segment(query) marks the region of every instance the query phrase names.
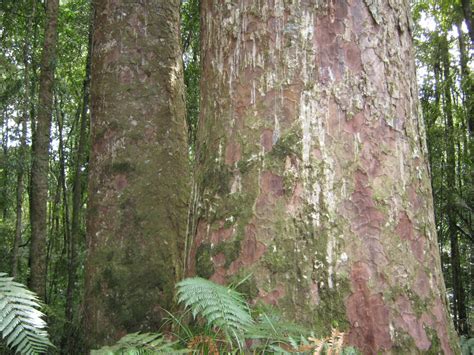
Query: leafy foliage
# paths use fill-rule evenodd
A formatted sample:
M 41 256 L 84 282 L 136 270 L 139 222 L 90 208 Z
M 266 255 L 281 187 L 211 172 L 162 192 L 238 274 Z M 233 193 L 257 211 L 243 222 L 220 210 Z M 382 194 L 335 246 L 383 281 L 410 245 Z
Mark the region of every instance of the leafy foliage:
M 463 336 L 461 336 L 460 341 L 461 351 L 462 355 L 470 355 L 474 354 L 474 338 L 469 338 L 469 339 Z
M 184 81 L 186 89 L 186 108 L 187 112 L 186 117 L 188 132 L 188 141 L 190 152 L 190 157 L 192 160 L 195 148 L 199 112 L 200 96 L 200 88 L 199 84 L 201 75 L 200 62 L 200 0 L 187 0 L 181 2 L 181 40 L 183 52 L 184 74 Z
M 275 310 L 266 306 L 265 306 L 263 310 L 258 312 L 258 315 L 254 324 L 246 328 L 245 333 L 245 338 L 251 340 L 251 349 L 263 352 L 271 352 L 282 347 L 290 348 L 291 346 L 292 339 L 305 339 L 313 334 L 308 329 L 300 325 L 287 321 Z
M 264 352 L 274 352 L 287 354 L 288 353 L 309 353 L 316 355 L 329 354 L 354 355 L 361 354 L 358 350 L 352 347 L 348 347 L 344 346 L 344 338 L 345 334 L 336 329 L 332 329 L 331 335 L 323 338 L 316 338 L 314 335 L 306 336 L 301 335 L 297 337 L 293 336 L 289 336 L 283 341 L 275 341 L 269 344 L 264 350 Z M 279 323 L 275 323 L 275 326 L 280 327 Z
M 355 348 L 343 346 L 345 334 L 333 328 L 330 336 L 323 338 L 317 338 L 308 329 L 285 320 L 267 306 L 263 306 L 266 311 L 256 310 L 252 312 L 258 314 L 257 320 L 253 320 L 251 309 L 243 297 L 232 287 L 226 287 L 201 278 L 197 277 L 185 279 L 177 284 L 178 301 L 185 304 L 186 310 L 180 315 L 169 314 L 169 324 L 172 328 L 176 328 L 174 333 L 170 333 L 167 338 L 178 339 L 173 342 L 167 339 L 161 333 L 151 334 L 132 333 L 124 337 L 115 345 L 92 351 L 91 355 L 165 353 L 175 353 L 190 352 L 204 354 L 217 355 L 223 353 L 232 353 L 236 351 L 248 353 L 292 353 L 337 354 L 354 355 L 361 354 Z M 195 328 L 185 321 L 190 311 L 195 318 L 201 318 L 206 322 Z M 222 331 L 227 336 L 225 340 L 222 336 Z
M 179 302 L 190 308 L 194 317 L 199 315 L 203 317 L 209 325 L 217 327 L 223 330 L 228 336 L 232 336 L 239 340 L 245 328 L 253 324 L 253 320 L 250 314 L 249 308 L 242 295 L 233 289 L 222 286 L 202 278 L 197 277 L 183 280 L 177 284 L 177 293 Z
M 120 339 L 117 343 L 112 346 L 105 346 L 98 350 L 92 350 L 91 355 L 110 355 L 115 354 L 138 355 L 145 354 L 168 353 L 186 353 L 186 350 L 178 350 L 175 348 L 176 342 L 170 342 L 165 339 L 161 333 L 141 333 L 140 332 L 128 334 Z
M 0 273 L 0 332 L 8 347 L 22 354 L 36 354 L 45 353 L 48 349 L 52 345 L 45 330 L 46 324 L 42 317 L 45 315 L 37 309 L 41 307 L 35 294 L 27 289 L 21 284 L 13 281 L 13 278 L 9 277 L 4 273 Z
M 414 37 L 417 49 L 417 56 L 421 105 L 426 126 L 427 141 L 434 199 L 435 218 L 444 276 L 454 324 L 459 334 L 469 334 L 472 330 L 472 318 L 474 303 L 472 284 L 472 273 L 474 222 L 474 177 L 473 173 L 474 153 L 474 78 L 472 70 L 472 48 L 468 32 L 464 30 L 464 14 L 461 0 L 418 0 L 414 2 L 413 12 L 416 23 Z

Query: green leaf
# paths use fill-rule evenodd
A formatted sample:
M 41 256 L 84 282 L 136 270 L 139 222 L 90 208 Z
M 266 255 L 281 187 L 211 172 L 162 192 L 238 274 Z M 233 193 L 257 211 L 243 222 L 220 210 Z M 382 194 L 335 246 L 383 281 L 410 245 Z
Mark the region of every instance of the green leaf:
M 217 327 L 223 330 L 228 337 L 233 337 L 239 342 L 245 329 L 254 323 L 248 305 L 241 294 L 230 288 L 217 284 L 202 278 L 196 277 L 183 280 L 177 284 L 177 293 L 179 302 L 190 308 L 194 317 L 199 316 L 203 317 L 211 327 Z
M 125 354 L 129 355 L 136 354 L 146 354 L 169 353 L 177 354 L 180 353 L 186 353 L 191 352 L 187 349 L 176 349 L 175 346 L 178 342 L 168 342 L 161 333 L 136 333 L 128 334 L 122 338 L 115 344 L 111 346 L 105 346 L 100 349 L 91 351 L 91 355 L 102 355 Z
M 4 273 L 0 273 L 0 332 L 3 340 L 9 348 L 21 354 L 39 354 L 46 353 L 52 345 L 45 330 L 46 324 L 43 318 L 44 314 L 39 311 L 40 305 L 37 296 L 23 285 L 14 281 Z

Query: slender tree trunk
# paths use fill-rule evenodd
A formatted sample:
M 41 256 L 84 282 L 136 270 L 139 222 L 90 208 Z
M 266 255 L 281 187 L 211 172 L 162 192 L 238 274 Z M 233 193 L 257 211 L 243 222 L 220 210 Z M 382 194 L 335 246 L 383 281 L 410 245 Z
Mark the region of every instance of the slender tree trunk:
M 461 80 L 462 97 L 464 112 L 463 128 L 465 129 L 467 134 L 463 135 L 464 139 L 462 152 L 464 157 L 463 161 L 468 166 L 472 167 L 474 163 L 474 80 L 470 71 L 468 63 L 469 59 L 469 52 L 462 29 L 462 23 L 458 23 L 457 26 L 460 56 Z M 471 219 L 472 213 L 463 211 L 460 211 L 460 216 L 468 232 L 465 236 L 472 241 L 474 234 L 472 228 L 473 224 Z M 470 186 L 474 186 L 474 171 L 472 168 L 464 177 L 464 185 Z M 467 335 L 469 328 L 467 314 L 465 319 L 460 319 L 461 333 Z M 467 308 L 465 304 L 465 294 L 469 295 L 469 292 L 472 287 L 467 286 L 465 290 L 463 287 L 463 306 L 461 312 L 460 318 L 467 312 Z M 472 266 L 473 252 L 470 253 L 471 264 L 471 268 L 468 268 L 467 274 L 467 280 L 472 280 Z M 468 204 L 473 194 L 468 192 L 462 197 L 467 199 Z M 470 9 L 470 3 L 469 6 L 463 0 L 463 6 Z M 472 26 L 470 29 L 471 40 L 472 42 Z M 466 244 L 469 246 L 469 242 Z
M 46 224 L 48 191 L 48 169 L 51 121 L 53 102 L 53 90 L 57 35 L 57 21 L 59 6 L 59 0 L 48 0 L 46 10 L 46 22 L 45 37 L 42 56 L 37 123 L 35 129 L 32 158 L 31 181 L 30 217 L 31 227 L 30 264 L 30 274 L 29 287 L 38 294 L 41 299 L 45 300 L 46 280 L 46 242 L 47 228 Z
M 64 182 L 63 175 L 64 159 L 63 155 L 64 145 L 63 139 L 62 116 L 60 105 L 57 95 L 54 95 L 54 102 L 56 123 L 58 148 L 57 152 L 58 160 L 51 168 L 51 180 L 56 182 L 55 189 L 50 192 L 51 198 L 48 204 L 48 221 L 47 226 L 49 227 L 47 244 L 46 265 L 47 284 L 48 288 L 46 294 L 45 302 L 53 304 L 58 294 L 57 290 L 59 282 L 58 277 L 61 274 L 63 265 L 67 262 L 67 247 L 69 231 L 65 216 L 66 205 L 64 203 Z
M 53 201 L 49 210 L 51 216 L 49 226 L 51 226 L 49 234 L 46 263 L 49 289 L 46 296 L 46 302 L 54 304 L 55 300 L 60 293 L 57 289 L 62 286 L 59 277 L 63 272 L 63 267 L 68 261 L 68 254 L 67 250 L 70 238 L 70 216 L 69 205 L 66 186 L 66 169 L 65 148 L 70 137 L 64 137 L 64 112 L 62 106 L 62 102 L 55 94 L 55 116 L 57 121 L 58 143 L 58 153 L 57 174 L 56 178 L 57 182 L 56 192 Z
M 30 88 L 30 127 L 32 140 L 31 143 L 31 151 L 33 150 L 35 133 L 36 131 L 37 104 L 36 100 L 37 96 L 36 92 L 38 88 L 38 72 L 39 66 L 38 59 L 33 50 L 31 54 L 31 66 L 30 71 L 31 75 Z M 40 36 L 38 32 L 40 29 L 39 25 L 41 16 L 35 16 L 33 24 L 33 32 L 32 45 L 33 49 L 38 48 L 39 44 L 39 38 Z M 30 197 L 29 198 L 31 204 L 31 185 L 28 189 Z M 31 181 L 28 182 L 31 184 Z
M 202 97 L 197 149 L 197 201 L 196 232 L 189 253 L 188 273 L 200 275 L 222 283 L 240 280 L 251 274 L 240 288 L 254 300 L 274 304 L 288 317 L 308 323 L 317 333 L 325 333 L 335 323 L 348 333 L 348 341 L 368 354 L 383 352 L 412 353 L 428 351 L 450 354 L 455 350 L 457 341 L 448 315 L 435 228 L 423 122 L 419 115 L 409 9 L 409 2 L 339 1 L 241 1 L 203 0 L 202 5 Z
M 460 22 L 457 26 L 460 56 L 461 78 L 461 84 L 463 105 L 465 110 L 465 125 L 467 129 L 468 137 L 467 150 L 471 165 L 474 161 L 474 86 L 474 81 L 471 75 L 468 63 L 468 51 L 462 31 Z M 474 180 L 474 176 L 470 176 L 469 179 Z
M 8 214 L 8 200 L 9 198 L 8 193 L 9 183 L 8 185 L 9 175 L 9 151 L 8 147 L 9 143 L 9 134 L 8 115 L 4 110 L 3 120 L 2 135 L 2 139 L 1 143 L 2 147 L 2 159 L 3 163 L 2 170 L 1 187 L 0 185 L 1 199 L 0 204 L 2 220 L 6 221 Z
M 68 137 L 64 138 L 64 113 L 61 102 L 58 100 L 56 114 L 57 118 L 58 140 L 58 156 L 59 160 L 58 173 L 59 177 L 58 182 L 58 203 L 62 198 L 62 202 L 58 204 L 63 208 L 58 208 L 58 213 L 61 217 L 62 227 L 64 238 L 63 246 L 68 259 L 68 246 L 70 242 L 70 233 L 71 229 L 69 201 L 68 201 L 66 181 L 66 159 L 64 150 L 67 145 Z
M 159 329 L 166 309 L 172 308 L 175 281 L 181 276 L 189 194 L 189 176 L 186 137 L 184 95 L 179 37 L 179 0 L 147 0 L 138 2 L 95 0 L 94 7 L 91 90 L 92 149 L 90 158 L 87 229 L 87 249 L 84 326 L 89 347 L 112 342 L 125 333 L 143 329 Z
M 457 138 L 454 131 L 453 110 L 453 106 L 451 92 L 453 85 L 450 70 L 450 60 L 449 56 L 447 38 L 445 37 L 443 43 L 443 63 L 444 85 L 444 98 L 445 116 L 446 122 L 445 126 L 446 148 L 446 157 L 447 183 L 449 186 L 447 204 L 448 232 L 450 240 L 450 257 L 453 287 L 453 314 L 454 324 L 459 333 L 466 333 L 465 325 L 467 324 L 465 299 L 461 268 L 457 224 L 456 207 L 456 160 L 455 147 Z
M 91 56 L 92 38 L 92 24 L 89 29 L 88 53 L 86 62 L 85 75 L 83 86 L 82 109 L 81 109 L 79 129 L 79 137 L 77 147 L 77 154 L 75 159 L 72 195 L 72 217 L 70 239 L 68 249 L 68 280 L 66 294 L 65 316 L 66 318 L 66 328 L 64 333 L 62 350 L 66 354 L 71 353 L 77 346 L 77 334 L 75 334 L 74 313 L 74 300 L 76 287 L 77 273 L 77 245 L 81 238 L 81 219 L 83 188 L 82 190 L 83 178 L 87 174 L 83 169 L 86 158 L 88 114 L 90 91 Z
M 18 272 L 18 267 L 19 249 L 22 240 L 23 218 L 23 205 L 25 185 L 24 177 L 26 172 L 28 147 L 27 146 L 27 127 L 29 119 L 29 115 L 31 107 L 30 92 L 31 87 L 30 82 L 30 58 L 31 54 L 30 47 L 30 36 L 32 32 L 32 26 L 36 13 L 36 1 L 31 1 L 31 12 L 28 17 L 27 27 L 23 52 L 24 76 L 24 93 L 23 110 L 21 124 L 21 133 L 19 153 L 19 165 L 17 177 L 16 206 L 16 215 L 15 236 L 12 253 L 12 276 L 17 278 Z
M 449 187 L 447 190 L 447 199 L 446 210 L 448 225 L 448 234 L 451 247 L 450 256 L 452 283 L 453 288 L 452 307 L 454 325 L 458 330 L 458 304 L 459 256 L 459 250 L 457 240 L 456 220 L 454 208 L 455 179 L 456 177 L 455 171 L 454 136 L 453 117 L 451 95 L 451 86 L 450 65 L 448 53 L 448 48 L 446 36 L 444 36 L 440 46 L 441 46 L 443 70 L 443 79 L 444 117 L 446 156 L 446 180 Z
M 461 0 L 461 3 L 465 21 L 467 26 L 471 42 L 471 48 L 474 43 L 474 38 L 473 17 L 472 4 L 471 0 Z

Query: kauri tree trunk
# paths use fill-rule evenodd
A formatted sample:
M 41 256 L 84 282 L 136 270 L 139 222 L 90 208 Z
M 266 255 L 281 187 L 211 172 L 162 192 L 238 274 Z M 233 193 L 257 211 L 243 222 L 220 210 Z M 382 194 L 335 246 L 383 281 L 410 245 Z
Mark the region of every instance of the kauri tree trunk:
M 41 72 L 39 80 L 39 95 L 37 120 L 34 132 L 33 141 L 31 176 L 30 217 L 31 227 L 30 262 L 30 272 L 29 287 L 34 291 L 44 300 L 46 295 L 46 261 L 47 215 L 48 185 L 49 159 L 50 136 L 53 99 L 54 72 L 56 56 L 57 32 L 57 23 L 59 8 L 59 0 L 48 0 L 46 8 L 46 25 L 41 63 Z
M 223 283 L 242 279 L 251 274 L 241 287 L 252 299 L 276 305 L 288 317 L 305 322 L 320 334 L 330 331 L 331 324 L 348 332 L 348 342 L 369 353 L 390 351 L 404 353 L 427 351 L 453 353 L 455 338 L 447 312 L 435 228 L 423 123 L 419 114 L 408 1 L 324 1 L 242 0 L 233 2 L 204 0 L 202 4 L 202 95 L 200 124 L 198 133 L 194 236 L 189 242 L 187 271 Z
M 84 326 L 89 347 L 115 341 L 125 333 L 145 329 L 159 330 L 165 309 L 171 309 L 175 281 L 181 276 L 189 194 L 189 170 L 187 153 L 184 94 L 179 36 L 179 0 L 114 1 L 97 0 L 93 2 L 94 12 L 91 82 L 92 149 L 90 157 L 86 276 Z

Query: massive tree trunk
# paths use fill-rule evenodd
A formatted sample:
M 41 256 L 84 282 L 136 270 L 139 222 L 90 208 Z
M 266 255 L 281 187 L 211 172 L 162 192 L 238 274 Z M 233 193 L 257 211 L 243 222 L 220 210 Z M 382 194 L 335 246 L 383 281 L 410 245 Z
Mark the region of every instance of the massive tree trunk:
M 175 281 L 181 276 L 189 191 L 189 172 L 186 138 L 184 92 L 179 36 L 179 0 L 116 1 L 96 0 L 94 4 L 94 25 L 91 78 L 92 149 L 90 161 L 87 245 L 88 251 L 86 271 L 85 324 L 89 346 L 112 342 L 125 333 L 143 329 L 159 329 L 165 311 L 172 306 Z
M 57 22 L 59 7 L 59 0 L 48 0 L 46 10 L 46 26 L 42 56 L 41 67 L 38 109 L 38 113 L 34 136 L 32 157 L 31 180 L 30 218 L 31 226 L 30 265 L 30 276 L 29 285 L 44 301 L 46 285 L 46 244 L 47 228 L 46 224 L 48 189 L 48 172 L 50 137 L 53 96 L 54 73 L 56 54 L 57 30 Z
M 311 325 L 318 333 L 328 332 L 332 323 L 348 332 L 348 342 L 368 353 L 388 351 L 407 353 L 426 351 L 452 353 L 455 339 L 447 312 L 435 228 L 423 122 L 419 116 L 408 1 L 322 1 L 242 0 L 233 2 L 206 0 L 202 4 L 202 48 L 203 70 L 201 114 L 198 134 L 194 236 L 190 243 L 187 271 L 223 283 L 250 276 L 241 287 L 252 299 L 274 304 L 287 316 Z

